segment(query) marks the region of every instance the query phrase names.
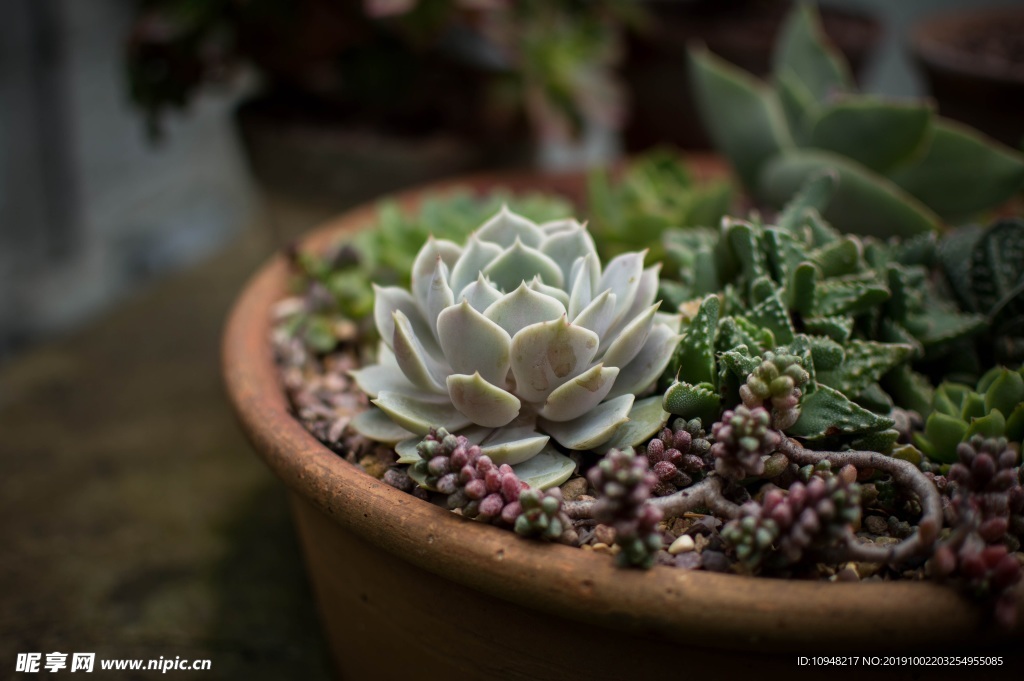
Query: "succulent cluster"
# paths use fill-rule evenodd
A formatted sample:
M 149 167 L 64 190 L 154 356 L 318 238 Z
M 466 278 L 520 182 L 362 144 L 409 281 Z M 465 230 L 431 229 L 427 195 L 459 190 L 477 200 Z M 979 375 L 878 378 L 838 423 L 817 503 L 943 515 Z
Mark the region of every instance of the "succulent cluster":
M 970 225 L 955 231 L 942 240 L 938 252 L 938 258 L 949 284 L 949 288 L 964 310 L 983 315 L 989 320 L 990 327 L 987 345 L 992 349 L 990 361 L 1012 364 L 1024 362 L 1024 270 L 1019 266 L 1024 259 L 1024 218 L 1000 218 L 987 227 Z
M 727 410 L 720 421 L 714 424 L 712 433 L 715 441 L 710 449 L 715 461 L 715 470 L 722 476 L 735 481 L 740 481 L 747 477 L 760 476 L 765 470 L 764 460 L 773 453 L 782 440 L 778 431 L 772 428 L 771 416 L 765 408 L 759 406 L 751 409 L 744 405 L 739 405 L 733 410 Z
M 741 564 L 752 571 L 762 567 L 779 568 L 799 562 L 807 550 L 825 548 L 843 538 L 860 518 L 860 490 L 858 484 L 843 476 L 822 472 L 811 476 L 806 484 L 799 481 L 793 482 L 787 491 L 774 488 L 766 492 L 761 503 L 754 501 L 743 504 L 740 517 L 726 525 L 721 535 L 734 549 Z
M 1024 490 L 1022 486 L 1019 445 L 1008 443 L 1005 438 L 975 435 L 955 448 L 959 460 L 950 467 L 945 492 L 950 500 L 946 508 L 947 522 L 952 529 L 950 538 L 936 549 L 932 567 L 939 576 L 960 578 L 977 595 L 995 602 L 995 615 L 1004 625 L 1011 626 L 1017 617 L 1016 600 L 1009 589 L 1022 580 L 1022 565 L 1011 552 L 1019 549 L 1024 533 Z
M 509 465 L 497 465 L 481 452 L 480 447 L 469 442 L 465 437 L 453 435 L 442 428 L 430 431 L 418 446 L 422 458 L 410 471 L 410 477 L 423 486 L 447 496 L 446 502 L 449 509 L 461 509 L 462 515 L 486 522 L 496 521 L 513 527 L 521 510 L 518 503 L 520 494 L 526 487 L 517 477 Z
M 644 265 L 645 252 L 622 251 L 602 266 L 593 237 L 575 219 L 536 223 L 504 207 L 460 243 L 433 237 L 408 261 L 408 285 L 375 285 L 372 320 L 381 340 L 375 362 L 347 373 L 374 405 L 351 421 L 354 436 L 393 446 L 407 477 L 394 467 L 383 479 L 472 517 L 514 530 L 521 535 L 573 543 L 616 544 L 619 564 L 649 567 L 659 560 L 681 567 L 729 570 L 733 560 L 746 572 L 812 572 L 817 562 L 884 565 L 924 575 L 926 565 L 992 601 L 1004 625 L 1017 607 L 1011 589 L 1022 577 L 1017 553 L 1024 534 L 1024 491 L 1019 453 L 1024 434 L 1024 368 L 992 367 L 992 357 L 1014 357 L 1022 309 L 1024 222 L 1008 221 L 936 237 L 937 215 L 881 178 L 885 175 L 916 196 L 931 164 L 955 163 L 964 191 L 932 206 L 943 217 L 975 210 L 1003 196 L 1024 168 L 1019 159 L 935 118 L 929 108 L 853 99 L 840 67 L 820 43 L 810 9 L 798 9 L 780 48 L 774 92 L 761 88 L 706 54 L 694 57 L 697 86 L 725 112 L 712 127 L 755 195 L 771 199 L 799 181 L 802 188 L 776 215 L 722 219 L 718 228 L 665 228 L 674 220 L 685 222 L 713 207 L 667 193 L 689 181 L 664 163 L 632 170 L 644 179 L 607 196 L 596 174 L 591 191 L 615 252 L 660 230 L 666 271 Z M 295 329 L 335 339 L 315 322 L 334 296 L 329 274 L 317 274 Z M 981 189 L 963 180 L 963 157 L 998 165 Z M 840 233 L 822 215 L 854 220 L 874 237 Z M 886 155 L 869 142 L 879 134 L 889 140 Z M 338 268 L 351 268 L 352 252 L 341 250 Z M 695 538 L 695 516 L 713 521 Z M 949 301 L 949 284 L 958 287 L 959 309 Z M 746 125 L 743 145 L 726 139 Z M 860 532 L 861 506 L 872 510 Z M 836 132 L 846 126 L 852 146 Z
M 711 444 L 708 440 L 699 419 L 684 420 L 677 418 L 644 446 L 641 453 L 646 456 L 651 470 L 657 478 L 657 482 L 652 489 L 652 493 L 657 496 L 666 496 L 692 484 L 695 477 L 705 472 L 708 463 L 706 459 L 711 449 Z
M 904 236 L 933 231 L 942 220 L 957 221 L 1003 202 L 1024 186 L 1024 156 L 969 129 L 935 114 L 933 104 L 927 100 L 895 102 L 856 92 L 847 63 L 826 41 L 813 3 L 798 3 L 783 30 L 774 55 L 772 83 L 764 83 L 704 50 L 691 52 L 691 75 L 703 120 L 717 148 L 728 156 L 748 191 L 759 200 L 779 207 L 811 176 L 826 168 L 838 173 L 841 180 L 838 194 L 825 216 L 845 231 Z
M 1017 371 L 996 367 L 985 374 L 973 389 L 966 385 L 948 382 L 941 385 L 935 390 L 923 432 L 914 433 L 914 443 L 933 461 L 949 464 L 955 462 L 959 455 L 959 444 L 979 435 L 990 437 L 1005 437 L 1019 446 L 1024 439 L 1024 367 Z
M 672 273 L 679 267 L 679 281 L 663 286 L 663 293 L 684 311 L 683 337 L 669 369 L 676 378 L 665 390 L 665 410 L 685 418 L 699 416 L 706 424 L 717 420 L 722 407 L 740 402 L 771 409 L 775 427 L 818 446 L 843 446 L 887 452 L 898 437 L 891 415 L 895 406 L 928 415 L 933 395 L 931 384 L 914 366 L 958 361 L 964 354 L 960 345 L 986 329 L 985 318 L 956 310 L 943 297 L 932 275 L 936 244 L 931 235 L 892 244 L 839 233 L 819 216 L 834 188 L 835 177 L 824 174 L 812 180 L 778 216 L 777 224 L 726 219 L 719 230 L 674 230 L 665 235 Z
M 519 512 L 513 526 L 516 533 L 525 537 L 534 537 L 554 541 L 560 541 L 571 544 L 576 540 L 577 536 L 570 520 L 561 508 L 563 500 L 561 490 L 557 487 L 544 491 L 529 488 L 521 491 L 518 498 Z
M 540 454 L 552 439 L 567 450 L 590 450 L 611 439 L 630 418 L 635 396 L 652 387 L 669 360 L 677 342 L 678 317 L 657 313 L 658 267 L 643 268 L 644 253 L 625 253 L 602 267 L 587 229 L 572 219 L 538 225 L 504 208 L 471 235 L 465 246 L 431 238 L 418 254 L 412 269 L 411 291 L 398 287 L 376 287 L 374 318 L 382 341 L 377 362 L 352 373 L 359 386 L 391 423 L 383 428 L 413 441 L 437 426 L 467 434 L 495 463 L 520 464 Z M 370 438 L 381 439 L 381 416 L 371 413 L 353 425 Z M 659 414 L 643 437 L 662 425 Z
M 635 249 L 650 248 L 650 259 L 661 261 L 664 255 L 659 238 L 666 228 L 696 227 L 717 224 L 729 212 L 734 188 L 726 181 L 698 183 L 677 150 L 657 149 L 641 156 L 627 166 L 618 178 L 613 179 L 607 170 L 598 168 L 589 173 L 587 187 L 587 204 L 592 232 L 599 234 L 598 247 L 605 258 Z
M 777 355 L 770 351 L 765 351 L 762 363 L 749 374 L 744 384 L 739 387 L 740 396 L 745 406 L 752 410 L 761 407 L 770 409 L 772 427 L 779 430 L 784 430 L 794 425 L 799 417 L 799 406 L 802 393 L 800 389 L 810 378 L 809 373 L 802 367 L 800 358 L 793 355 Z
M 657 478 L 649 469 L 647 459 L 629 450 L 612 449 L 588 473 L 588 481 L 600 494 L 594 509 L 594 516 L 597 521 L 615 529 L 615 542 L 621 549 L 616 559 L 625 566 L 651 567 L 654 563 L 658 552 L 662 547 L 662 538 L 656 527 L 662 518 L 661 511 L 646 503 L 657 483 Z

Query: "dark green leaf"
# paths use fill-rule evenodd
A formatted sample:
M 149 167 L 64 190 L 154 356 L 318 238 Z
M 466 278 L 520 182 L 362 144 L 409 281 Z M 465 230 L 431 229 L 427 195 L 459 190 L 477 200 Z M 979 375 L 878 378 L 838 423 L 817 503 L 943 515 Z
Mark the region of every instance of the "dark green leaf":
M 702 49 L 690 51 L 690 73 L 702 120 L 717 148 L 728 157 L 743 183 L 750 188 L 755 187 L 759 172 L 766 160 L 792 144 L 781 107 L 772 90 L 743 71 Z
M 809 146 L 835 152 L 851 159 L 876 172 L 884 173 L 903 163 L 908 163 L 927 147 L 933 116 L 933 107 L 928 104 L 887 102 L 876 98 L 863 96 L 843 100 L 824 109 L 813 127 Z
M 796 2 L 780 33 L 773 58 L 773 69 L 776 74 L 791 72 L 815 99 L 822 102 L 839 93 L 847 92 L 853 89 L 853 81 L 844 59 L 830 43 L 824 33 L 816 7 L 810 3 Z
M 888 238 L 894 236 L 907 237 L 937 229 L 940 220 L 931 210 L 885 178 L 846 158 L 823 150 L 787 150 L 771 159 L 761 170 L 757 194 L 772 205 L 783 205 L 810 177 L 830 169 L 838 173 L 839 185 L 823 216 L 842 231 Z
M 968 127 L 940 118 L 934 126 L 932 141 L 927 151 L 916 162 L 889 173 L 891 180 L 921 201 L 946 220 L 956 222 L 1004 202 L 1024 186 L 1024 158 L 1019 153 L 981 135 Z

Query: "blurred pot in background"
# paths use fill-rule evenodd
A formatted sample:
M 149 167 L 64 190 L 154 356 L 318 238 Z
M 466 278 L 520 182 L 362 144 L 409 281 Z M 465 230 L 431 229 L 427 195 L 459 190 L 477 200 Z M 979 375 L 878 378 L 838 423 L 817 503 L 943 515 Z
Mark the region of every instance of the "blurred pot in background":
M 623 106 L 615 76 L 620 28 L 631 14 L 625 0 L 574 0 L 506 2 L 499 0 L 456 0 L 442 3 L 411 0 L 216 0 L 200 3 L 189 0 L 143 0 L 128 41 L 127 74 L 132 97 L 156 136 L 169 109 L 184 108 L 203 86 L 229 81 L 248 65 L 261 78 L 258 93 L 238 108 L 237 119 L 255 177 L 268 189 L 302 195 L 329 196 L 346 203 L 428 179 L 472 169 L 527 164 L 533 159 L 550 168 L 609 160 L 617 153 Z
M 1024 14 L 1024 6 L 963 10 L 940 14 L 921 23 L 913 32 L 911 42 L 914 56 L 943 115 L 969 124 L 1010 146 L 1020 149 L 1024 141 Z
M 700 121 L 686 69 L 687 43 L 702 42 L 714 53 L 761 78 L 771 70 L 773 47 L 777 33 L 792 4 L 789 0 L 648 0 L 643 3 L 648 15 L 639 30 L 631 31 L 628 37 L 628 55 L 623 70 L 632 107 L 629 122 L 624 132 L 627 149 L 632 153 L 666 141 L 685 148 L 706 149 L 712 145 Z M 825 32 L 848 60 L 855 76 L 859 76 L 880 39 L 882 31 L 880 22 L 869 15 L 822 6 L 820 10 Z

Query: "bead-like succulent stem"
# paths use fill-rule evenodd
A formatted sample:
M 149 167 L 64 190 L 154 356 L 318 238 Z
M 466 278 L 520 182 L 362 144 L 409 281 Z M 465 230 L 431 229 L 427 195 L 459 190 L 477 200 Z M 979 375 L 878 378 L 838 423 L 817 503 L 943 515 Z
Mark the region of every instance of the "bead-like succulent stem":
M 735 518 L 739 513 L 739 506 L 725 498 L 722 494 L 724 483 L 723 478 L 717 474 L 710 474 L 708 477 L 694 485 L 669 496 L 655 499 L 650 502 L 660 508 L 666 516 L 678 516 L 695 510 L 699 508 L 707 508 L 717 515 L 727 518 Z
M 917 467 L 906 461 L 875 452 L 860 451 L 829 452 L 806 449 L 796 442 L 788 439 L 783 441 L 779 448 L 790 460 L 800 465 L 813 465 L 824 459 L 834 466 L 852 465 L 858 469 L 873 468 L 890 474 L 895 482 L 904 486 L 916 494 L 921 504 L 922 514 L 917 531 L 900 543 L 886 547 L 875 546 L 859 542 L 851 533 L 847 535 L 845 545 L 840 551 L 843 559 L 879 563 L 898 563 L 914 556 L 926 553 L 932 546 L 943 523 L 943 514 L 940 494 L 936 488 Z
M 650 499 L 647 503 L 658 508 L 668 517 L 678 516 L 702 508 L 707 508 L 716 514 L 728 518 L 735 518 L 739 512 L 739 506 L 728 500 L 722 495 L 724 481 L 719 475 L 712 473 L 702 481 L 668 496 Z M 564 502 L 563 509 L 569 517 L 576 520 L 593 518 L 595 501 L 591 500 Z

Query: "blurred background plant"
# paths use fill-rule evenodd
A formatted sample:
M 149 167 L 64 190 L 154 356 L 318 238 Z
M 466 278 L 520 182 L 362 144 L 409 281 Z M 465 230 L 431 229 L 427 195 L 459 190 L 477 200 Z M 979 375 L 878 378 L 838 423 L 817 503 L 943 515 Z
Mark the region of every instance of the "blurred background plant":
M 808 2 L 790 13 L 774 50 L 771 81 L 763 81 L 703 49 L 691 50 L 691 75 L 703 120 L 717 148 L 729 158 L 737 175 L 754 199 L 777 208 L 786 202 L 809 177 L 828 168 L 839 174 L 839 187 L 824 216 L 841 230 L 887 236 L 905 236 L 937 229 L 942 221 L 958 225 L 1007 201 L 1024 188 L 1024 155 L 969 128 L 937 115 L 930 100 L 894 100 L 858 93 L 847 62 L 825 36 L 816 7 Z
M 242 66 L 252 66 L 261 78 L 264 98 L 351 124 L 368 124 L 405 135 L 443 128 L 496 143 L 527 125 L 546 153 L 540 161 L 555 165 L 579 163 L 581 159 L 552 153 L 552 145 L 566 147 L 581 139 L 606 160 L 615 154 L 614 134 L 622 125 L 625 107 L 614 68 L 621 59 L 620 38 L 624 25 L 641 21 L 641 8 L 623 0 L 559 0 L 555 1 L 451 0 L 424 3 L 417 0 L 211 0 L 140 0 L 138 14 L 129 39 L 126 66 L 132 100 L 142 109 L 152 134 L 158 135 L 168 110 L 184 108 L 203 87 L 235 77 Z

